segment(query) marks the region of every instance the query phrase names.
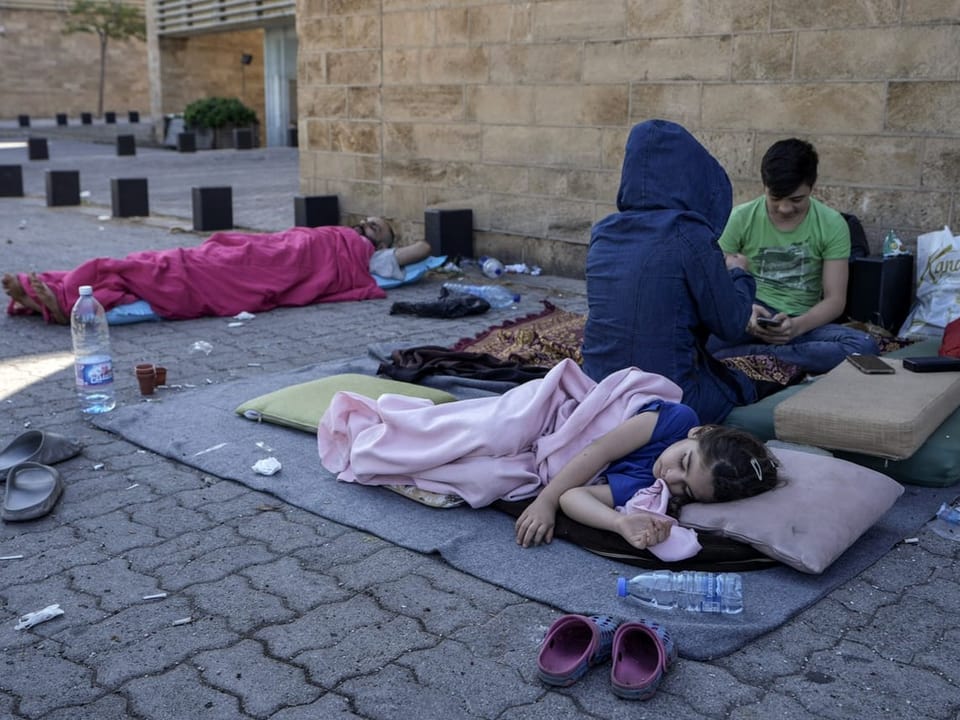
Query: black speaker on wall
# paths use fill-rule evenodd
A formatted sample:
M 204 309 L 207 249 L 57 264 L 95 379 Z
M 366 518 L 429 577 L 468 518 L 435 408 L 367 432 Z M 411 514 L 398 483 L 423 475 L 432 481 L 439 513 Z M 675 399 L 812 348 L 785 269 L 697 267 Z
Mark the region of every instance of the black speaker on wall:
M 461 257 L 473 257 L 473 218 L 472 209 L 427 209 L 425 213 L 425 239 L 430 245 L 432 255 L 445 255 L 452 258 Z

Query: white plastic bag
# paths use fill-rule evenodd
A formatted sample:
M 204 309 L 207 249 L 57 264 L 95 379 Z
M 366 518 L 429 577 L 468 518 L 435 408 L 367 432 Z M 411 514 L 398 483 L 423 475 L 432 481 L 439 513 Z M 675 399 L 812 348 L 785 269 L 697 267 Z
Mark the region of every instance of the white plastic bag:
M 960 236 L 955 237 L 948 226 L 943 229 L 918 236 L 917 245 L 917 285 L 915 302 L 899 333 L 901 337 L 941 339 L 946 324 L 960 316 Z

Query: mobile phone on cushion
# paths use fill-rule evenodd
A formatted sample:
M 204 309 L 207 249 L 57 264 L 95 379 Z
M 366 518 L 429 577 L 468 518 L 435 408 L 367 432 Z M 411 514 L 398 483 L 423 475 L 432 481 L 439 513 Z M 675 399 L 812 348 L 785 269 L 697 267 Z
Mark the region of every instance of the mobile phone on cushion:
M 857 369 L 866 374 L 891 374 L 895 373 L 895 368 L 875 355 L 852 354 L 847 356 L 846 360 L 856 367 Z
M 917 357 L 905 358 L 903 361 L 903 367 L 914 372 L 939 372 L 960 371 L 960 358 L 949 357 L 945 356 L 928 356 L 926 357 Z
M 766 328 L 773 327 L 779 327 L 782 323 L 782 319 L 777 319 L 760 316 L 758 316 L 756 321 L 758 326 Z

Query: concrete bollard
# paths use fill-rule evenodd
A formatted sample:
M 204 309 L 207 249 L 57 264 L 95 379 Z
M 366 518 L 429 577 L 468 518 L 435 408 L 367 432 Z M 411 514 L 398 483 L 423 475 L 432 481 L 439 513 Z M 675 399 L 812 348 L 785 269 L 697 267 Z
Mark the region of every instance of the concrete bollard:
M 323 196 L 295 196 L 294 201 L 295 226 L 302 227 L 334 226 L 340 224 L 340 214 L 337 194 Z
M 208 231 L 229 229 L 233 227 L 232 189 L 229 185 L 221 187 L 192 187 L 193 226 L 196 231 Z
M 79 171 L 71 170 L 47 170 L 45 178 L 46 182 L 46 199 L 48 207 L 80 205 L 80 176 Z
M 113 217 L 144 217 L 149 215 L 148 182 L 146 178 L 111 178 L 111 190 L 112 212 Z

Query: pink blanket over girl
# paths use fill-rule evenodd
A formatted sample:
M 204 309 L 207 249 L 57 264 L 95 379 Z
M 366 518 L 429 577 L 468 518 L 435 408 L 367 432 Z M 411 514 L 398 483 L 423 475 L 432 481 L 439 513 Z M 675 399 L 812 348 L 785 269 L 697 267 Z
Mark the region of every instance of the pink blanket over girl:
M 72 270 L 40 273 L 39 278 L 49 286 L 66 315 L 76 301 L 80 285 L 91 285 L 97 298 L 106 309 L 140 300 L 147 300 L 156 314 L 167 319 L 185 319 L 209 316 L 232 316 L 242 311 L 260 312 L 283 306 L 301 306 L 321 302 L 332 302 L 386 297 L 369 272 L 368 263 L 374 251 L 373 245 L 350 227 L 329 226 L 313 228 L 298 227 L 272 234 L 229 232 L 215 233 L 199 246 L 133 253 L 122 259 L 108 258 L 93 259 Z M 37 300 L 26 275 L 20 274 L 19 279 L 26 292 Z
M 499 396 L 433 405 L 429 400 L 386 394 L 375 400 L 349 392 L 338 392 L 318 425 L 318 447 L 322 465 L 343 481 L 367 484 L 411 484 L 432 492 L 457 494 L 474 507 L 486 506 L 499 498 L 515 500 L 535 495 L 566 463 L 590 443 L 636 413 L 641 406 L 656 398 L 679 402 L 681 389 L 664 377 L 632 368 L 619 371 L 597 383 L 587 377 L 573 360 L 566 359 L 541 379 L 527 382 Z

